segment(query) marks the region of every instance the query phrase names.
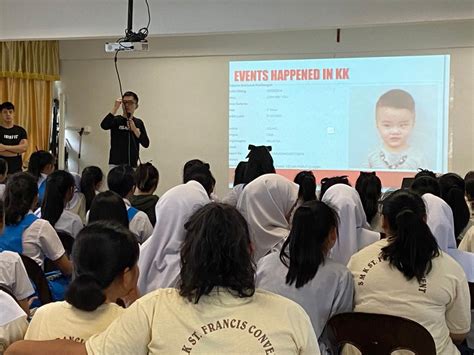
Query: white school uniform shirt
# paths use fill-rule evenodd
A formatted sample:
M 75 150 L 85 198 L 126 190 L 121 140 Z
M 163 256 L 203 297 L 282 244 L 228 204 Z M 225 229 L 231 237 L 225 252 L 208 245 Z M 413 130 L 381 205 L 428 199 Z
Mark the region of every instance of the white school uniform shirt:
M 246 184 L 238 184 L 232 188 L 226 196 L 222 199 L 222 203 L 225 203 L 230 205 L 234 207 L 236 207 L 240 196 Z
M 54 226 L 55 230 L 66 232 L 74 238 L 76 238 L 77 234 L 81 231 L 84 226 L 80 217 L 76 214 L 68 210 L 64 209 L 60 217 Z M 35 211 L 35 215 L 41 219 L 41 207 Z
M 140 271 L 138 285 L 142 295 L 160 288 L 175 287 L 179 278 L 180 268 L 180 249 L 185 237 L 185 230 L 184 225 L 192 214 L 201 207 L 210 202 L 209 196 L 203 186 L 196 181 L 191 180 L 185 184 L 178 185 L 167 191 L 159 200 L 155 207 L 156 221 L 155 227 L 152 236 L 141 246 L 138 264 Z
M 447 253 L 457 261 L 463 268 L 469 282 L 474 282 L 474 254 L 458 249 L 456 243 L 454 229 L 454 222 L 452 210 L 446 202 L 440 198 L 430 193 L 426 193 L 422 197 L 425 203 L 427 212 L 427 224 L 437 241 L 439 248 Z
M 153 231 L 153 226 L 145 212 L 139 210 L 135 215 L 129 222 L 129 229 L 136 235 L 138 240 L 140 244 L 144 242 L 152 235 Z M 123 198 L 126 205 L 127 211 L 131 206 L 130 200 Z
M 358 251 L 380 239 L 380 233 L 371 231 L 358 193 L 354 188 L 344 184 L 337 184 L 330 187 L 323 196 L 322 201 L 326 203 L 335 209 L 339 216 L 338 237 L 336 242 L 330 253 L 330 257 L 335 261 L 340 263 L 346 265 L 352 255 Z
M 14 300 L 10 295 L 0 290 L 0 310 L 1 308 L 0 317 L 0 354 L 3 354 L 7 347 L 15 341 L 22 340 L 26 331 L 28 326 L 27 315 Z
M 34 290 L 30 281 L 23 263 L 19 254 L 9 251 L 2 251 L 0 254 L 0 284 L 6 286 L 18 300 L 23 300 L 34 294 Z
M 294 208 L 298 198 L 298 192 L 299 186 L 286 178 L 277 174 L 266 174 L 259 177 L 246 185 L 240 196 L 237 207 L 248 223 L 250 234 L 254 249 L 254 260 L 257 261 L 268 253 L 275 246 L 283 241 L 289 234 L 290 226 L 288 221 L 291 210 Z
M 65 252 L 64 248 L 55 230 L 47 220 L 37 219 L 24 231 L 22 236 L 23 254 L 33 259 L 39 265 L 43 268 L 44 260 L 46 257 L 53 261 L 57 260 L 66 253 Z
M 328 258 L 320 265 L 314 278 L 303 286 L 297 289 L 294 282 L 291 286 L 286 283 L 286 276 L 289 269 L 280 261 L 280 253 L 272 253 L 260 259 L 258 263 L 256 277 L 256 287 L 281 295 L 299 304 L 308 314 L 319 342 L 319 346 L 322 354 L 329 354 L 328 349 L 329 342 L 323 334 L 327 321 L 335 314 L 352 311 L 353 307 L 354 284 L 351 272 L 343 265 L 335 262 Z
M 474 253 L 474 226 L 471 226 L 465 234 L 459 245 L 459 249 L 468 252 Z
M 352 256 L 348 266 L 353 275 L 355 286 L 354 311 L 363 312 L 385 314 L 403 317 L 416 321 L 427 329 L 433 337 L 438 355 L 454 355 L 459 353 L 448 334 L 464 334 L 469 331 L 471 322 L 470 303 L 470 295 L 465 275 L 460 265 L 447 254 L 440 250 L 440 255 L 432 259 L 432 269 L 420 283 L 414 278 L 408 281 L 401 272 L 380 257 L 381 249 L 389 244 L 389 239 L 383 239 L 365 248 Z

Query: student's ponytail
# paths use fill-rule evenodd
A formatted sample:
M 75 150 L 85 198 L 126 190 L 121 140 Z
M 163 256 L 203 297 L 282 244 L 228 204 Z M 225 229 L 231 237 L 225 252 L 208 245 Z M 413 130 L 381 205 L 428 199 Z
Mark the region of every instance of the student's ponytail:
M 400 271 L 409 280 L 415 277 L 420 282 L 431 271 L 433 258 L 439 255 L 438 245 L 434 237 L 424 219 L 426 215 L 426 209 L 423 201 L 421 197 L 412 192 L 404 190 L 398 190 L 387 197 L 383 205 L 383 214 L 388 220 L 388 224 L 390 232 L 389 240 L 389 244 L 382 249 L 381 253 L 381 257 L 386 260 Z
M 76 185 L 73 177 L 69 172 L 62 170 L 58 170 L 49 175 L 46 181 L 46 185 L 45 194 L 42 202 L 41 211 L 41 215 L 42 219 L 48 220 L 53 227 L 54 227 L 64 210 L 66 194 Z
M 360 175 L 356 182 L 355 188 L 359 194 L 366 216 L 368 223 L 371 223 L 378 211 L 378 205 L 381 194 L 381 180 L 376 176 L 375 172 L 360 172 Z
M 296 176 L 294 180 L 299 186 L 298 197 L 305 202 L 318 199 L 316 197 L 316 181 L 315 177 L 311 171 L 300 171 Z
M 78 275 L 69 285 L 66 296 L 66 301 L 78 309 L 90 312 L 95 310 L 106 301 L 106 297 L 103 292 L 103 288 L 94 276 L 89 274 L 84 274 L 82 275 Z
M 284 243 L 280 255 L 280 261 L 289 269 L 285 280 L 288 285 L 295 284 L 296 289 L 302 287 L 314 278 L 321 264 L 323 264 L 325 259 L 327 250 L 324 250 L 327 240 L 332 230 L 337 229 L 338 223 L 338 214 L 324 202 L 314 200 L 303 203 L 296 211 L 294 215 L 292 228 L 288 237 Z
M 5 220 L 5 225 L 15 225 L 19 223 L 30 210 L 34 201 L 38 194 L 38 187 L 34 177 L 31 174 L 23 172 L 19 172 L 9 177 L 6 186 L 4 194 Z
M 135 237 L 128 229 L 114 222 L 108 221 L 91 223 L 80 231 L 75 241 L 71 255 L 74 271 L 74 277 L 66 293 L 66 301 L 78 309 L 85 311 L 94 311 L 106 301 L 104 290 L 127 268 L 131 269 L 137 264 L 139 253 L 139 247 Z
M 469 208 L 465 199 L 465 182 L 459 175 L 452 173 L 442 175 L 439 179 L 441 197 L 451 208 L 453 213 L 455 236 L 457 238 L 468 224 L 470 217 Z
M 85 197 L 86 201 L 86 211 L 89 211 L 91 207 L 92 201 L 95 197 L 96 193 L 96 187 L 103 179 L 103 174 L 100 168 L 96 166 L 89 166 L 84 169 L 82 173 L 80 186 L 81 190 Z

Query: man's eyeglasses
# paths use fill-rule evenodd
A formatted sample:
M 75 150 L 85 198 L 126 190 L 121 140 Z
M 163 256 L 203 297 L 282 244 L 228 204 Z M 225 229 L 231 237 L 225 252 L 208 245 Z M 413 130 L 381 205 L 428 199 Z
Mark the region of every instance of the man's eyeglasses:
M 134 101 L 128 100 L 124 100 L 121 102 L 125 105 L 134 105 L 137 103 Z

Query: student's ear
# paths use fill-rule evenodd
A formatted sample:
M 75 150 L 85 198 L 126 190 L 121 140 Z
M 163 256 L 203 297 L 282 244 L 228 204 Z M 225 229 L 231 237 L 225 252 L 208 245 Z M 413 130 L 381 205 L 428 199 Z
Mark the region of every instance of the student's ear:
M 390 227 L 388 222 L 388 218 L 384 215 L 382 215 L 382 228 L 386 234 L 389 234 Z
M 332 249 L 335 244 L 337 240 L 337 228 L 335 227 L 331 229 L 330 233 L 329 231 L 328 239 L 327 237 L 325 248 L 326 246 L 326 251 L 328 252 Z
M 136 287 L 139 275 L 139 269 L 137 264 L 136 264 L 131 268 L 126 268 L 123 273 L 122 281 L 124 289 L 129 290 L 130 290 Z

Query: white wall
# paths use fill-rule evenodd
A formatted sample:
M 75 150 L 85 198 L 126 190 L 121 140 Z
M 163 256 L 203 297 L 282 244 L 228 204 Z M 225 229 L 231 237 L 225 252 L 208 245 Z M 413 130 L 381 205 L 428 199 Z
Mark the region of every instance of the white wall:
M 158 194 L 179 183 L 182 165 L 190 158 L 200 158 L 209 161 L 218 182 L 217 191 L 220 196 L 226 192 L 228 143 L 228 61 L 236 59 L 263 59 L 343 57 L 420 54 L 451 54 L 451 91 L 450 130 L 451 134 L 450 169 L 463 174 L 474 167 L 474 21 L 445 23 L 389 26 L 343 30 L 341 43 L 335 43 L 335 30 L 280 32 L 274 33 L 153 38 L 150 42 L 151 51 L 144 54 L 120 54 L 118 62 L 124 88 L 134 90 L 139 94 L 141 102 L 136 115 L 144 119 L 151 141 L 150 149 L 142 150 L 142 161 L 152 160 L 159 168 L 161 177 Z M 104 54 L 103 47 L 105 40 L 78 40 L 60 42 L 61 70 L 61 87 L 66 99 L 66 127 L 91 125 L 93 132 L 84 138 L 81 167 L 92 164 L 107 168 L 109 134 L 98 127 L 101 119 L 110 109 L 119 92 L 112 56 Z M 66 137 L 77 150 L 77 133 L 67 129 Z
M 471 0 L 396 0 L 389 1 L 369 0 L 204 0 L 149 0 L 152 17 L 150 35 L 163 35 L 243 32 L 253 32 L 257 31 L 360 27 L 364 26 L 403 23 L 419 23 L 428 21 L 465 20 L 474 18 L 474 7 Z M 126 26 L 127 0 L 0 0 L 0 40 L 98 38 L 107 36 L 118 37 L 122 36 Z M 144 26 L 148 20 L 144 0 L 134 0 L 134 30 Z

